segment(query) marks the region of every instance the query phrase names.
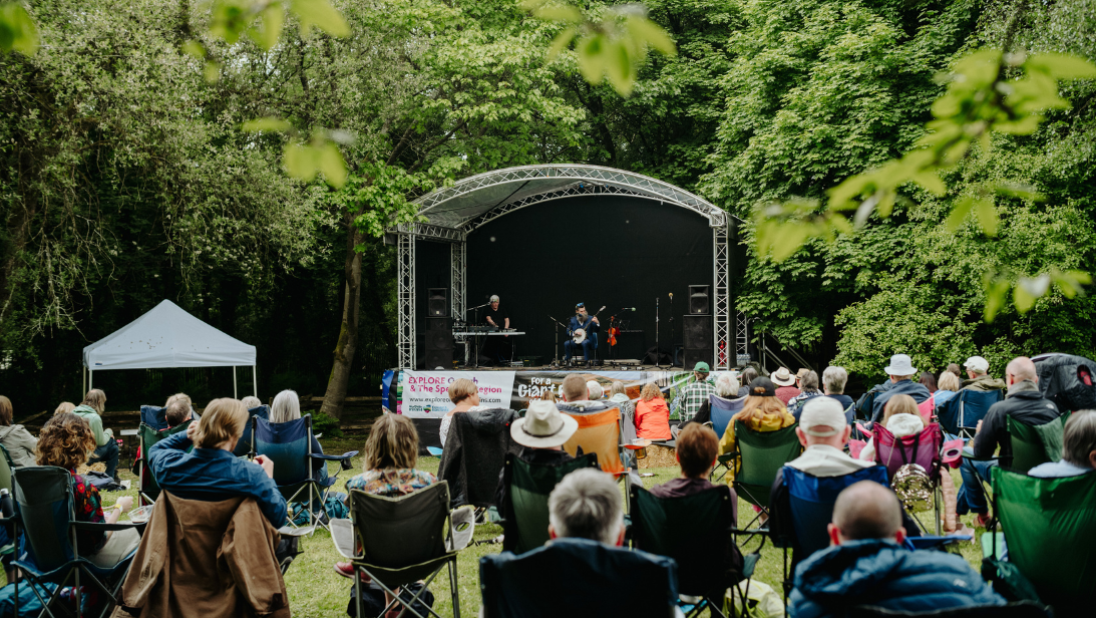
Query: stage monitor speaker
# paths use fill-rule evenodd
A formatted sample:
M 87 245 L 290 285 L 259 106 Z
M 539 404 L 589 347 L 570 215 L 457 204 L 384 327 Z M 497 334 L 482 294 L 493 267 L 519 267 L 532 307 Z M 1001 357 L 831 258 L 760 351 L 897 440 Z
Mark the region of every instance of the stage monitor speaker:
M 449 317 L 450 311 L 447 288 L 428 288 L 427 302 L 428 316 L 431 318 Z
M 447 318 L 428 318 L 427 330 L 425 334 L 425 369 L 430 370 L 440 367 L 448 370 L 452 368 L 454 342 L 452 333 L 451 320 Z
M 710 286 L 706 285 L 693 285 L 689 287 L 689 313 L 693 315 L 706 314 L 710 314 L 710 307 L 709 292 Z
M 695 367 L 696 363 L 702 361 L 712 365 L 714 357 L 713 350 L 713 317 L 709 315 L 685 315 L 684 320 L 684 337 L 683 368 L 688 369 Z

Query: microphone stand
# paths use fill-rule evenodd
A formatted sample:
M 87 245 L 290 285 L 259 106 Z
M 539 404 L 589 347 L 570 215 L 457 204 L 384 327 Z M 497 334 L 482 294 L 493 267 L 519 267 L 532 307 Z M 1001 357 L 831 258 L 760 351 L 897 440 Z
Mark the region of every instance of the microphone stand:
M 671 314 L 669 319 L 671 331 L 670 335 L 671 349 L 671 355 L 672 359 L 671 367 L 676 366 L 677 357 L 675 339 L 674 319 L 673 300 L 673 294 L 669 292 L 669 296 L 671 308 Z
M 479 335 L 473 334 L 474 348 L 474 362 L 473 367 L 478 369 L 478 360 L 480 345 L 480 340 Z M 491 303 L 486 303 L 481 305 L 467 309 L 466 311 L 475 311 L 473 325 L 477 326 L 479 325 L 478 314 L 478 310 L 489 305 Z
M 660 352 L 659 333 L 660 329 L 659 314 L 659 298 L 656 296 L 656 344 L 655 348 L 656 368 L 660 370 L 661 369 L 660 362 Z
M 549 319 L 553 322 L 555 335 L 554 356 L 552 363 L 553 367 L 558 367 L 560 362 L 559 359 L 559 339 L 558 334 L 560 326 L 564 325 L 553 317 L 549 315 Z

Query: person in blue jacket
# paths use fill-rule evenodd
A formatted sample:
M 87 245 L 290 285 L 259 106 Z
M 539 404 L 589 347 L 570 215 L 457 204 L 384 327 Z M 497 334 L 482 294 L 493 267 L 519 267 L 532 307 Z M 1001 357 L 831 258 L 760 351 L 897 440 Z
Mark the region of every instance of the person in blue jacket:
M 149 467 L 161 488 L 183 499 L 218 501 L 241 495 L 254 498 L 265 516 L 276 529 L 285 526 L 287 519 L 287 503 L 273 480 L 273 462 L 260 454 L 252 463 L 233 455 L 233 450 L 249 418 L 247 408 L 239 400 L 228 398 L 214 399 L 204 410 L 200 420 L 191 422 L 185 433 L 179 433 L 159 441 L 149 449 Z
M 900 504 L 891 489 L 872 481 L 860 481 L 843 490 L 836 501 L 832 522 L 828 527 L 832 544 L 831 548 L 816 553 L 797 567 L 790 599 L 792 616 L 796 618 L 816 618 L 845 615 L 854 606 L 870 606 L 899 611 L 923 612 L 982 605 L 1005 605 L 1004 601 L 961 556 L 933 550 L 911 550 L 902 544 L 905 539 Z

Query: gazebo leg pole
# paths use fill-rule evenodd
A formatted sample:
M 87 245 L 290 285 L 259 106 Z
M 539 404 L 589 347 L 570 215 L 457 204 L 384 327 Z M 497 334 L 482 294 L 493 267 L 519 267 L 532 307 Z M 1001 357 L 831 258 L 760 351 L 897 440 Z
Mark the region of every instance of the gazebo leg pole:
M 90 391 L 93 387 L 93 372 L 89 367 L 88 372 L 88 389 L 86 390 Z
M 234 399 L 238 399 L 237 384 L 236 366 L 232 366 L 233 376 Z
M 85 365 L 82 369 L 82 384 L 83 388 L 82 392 L 85 393 L 87 392 L 87 368 Z
M 257 397 L 257 373 L 256 366 L 254 365 L 252 366 L 253 372 L 253 396 Z

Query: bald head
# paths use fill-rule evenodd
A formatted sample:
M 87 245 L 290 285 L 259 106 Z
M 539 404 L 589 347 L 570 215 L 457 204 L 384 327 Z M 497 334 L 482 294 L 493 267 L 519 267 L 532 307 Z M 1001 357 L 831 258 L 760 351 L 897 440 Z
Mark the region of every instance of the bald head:
M 839 495 L 834 507 L 831 537 L 835 544 L 856 540 L 873 539 L 896 540 L 900 542 L 903 538 L 901 506 L 895 494 L 885 486 L 873 481 L 860 481 L 844 489 Z
M 1027 380 L 1038 383 L 1038 376 L 1034 362 L 1029 357 L 1019 357 L 1012 360 L 1006 367 L 1006 380 L 1009 385 L 1022 381 Z

